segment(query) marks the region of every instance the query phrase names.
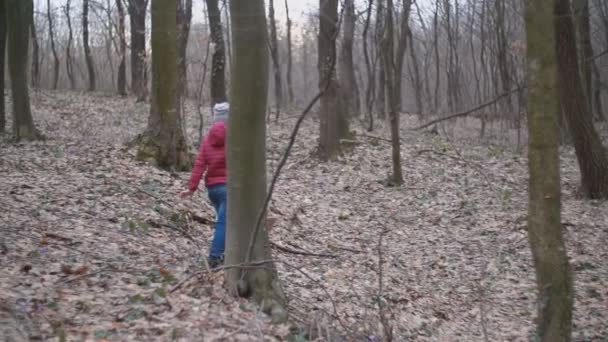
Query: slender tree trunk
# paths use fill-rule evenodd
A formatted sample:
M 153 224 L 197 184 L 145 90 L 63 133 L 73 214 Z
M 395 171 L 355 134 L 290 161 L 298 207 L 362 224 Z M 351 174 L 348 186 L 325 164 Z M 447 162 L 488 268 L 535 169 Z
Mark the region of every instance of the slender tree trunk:
M 263 206 L 266 193 L 266 133 L 265 114 L 267 106 L 268 88 L 268 61 L 267 30 L 264 4 L 263 0 L 231 0 L 230 7 L 232 22 L 233 52 L 231 90 L 233 114 L 229 116 L 227 161 L 230 172 L 228 183 L 228 203 L 226 253 L 226 264 L 233 265 L 254 262 L 262 262 L 272 259 L 267 231 L 263 227 L 258 233 L 253 246 L 249 245 L 255 232 L 255 223 Z M 265 263 L 262 267 L 228 269 L 226 278 L 229 289 L 243 296 L 251 296 L 261 307 L 263 311 L 271 315 L 277 321 L 286 319 L 285 309 L 286 299 L 279 283 L 277 271 L 272 263 Z
M 386 85 L 387 69 L 384 58 L 379 57 L 378 60 L 378 80 L 376 88 L 376 97 L 378 118 L 382 120 L 386 120 L 386 95 L 385 91 Z M 378 55 L 380 56 L 382 48 L 381 43 L 385 28 L 385 9 L 384 5 L 386 0 L 377 0 L 376 19 L 376 39 Z
M 40 67 L 39 46 L 37 37 L 37 33 L 34 18 L 32 14 L 30 26 L 30 30 L 32 42 L 32 50 L 31 83 L 33 88 L 40 88 Z
M 557 47 L 557 55 L 559 66 L 560 96 L 568 125 L 574 144 L 581 174 L 581 190 L 586 198 L 608 198 L 608 158 L 599 136 L 593 125 L 592 116 L 585 94 L 584 87 L 580 74 L 575 31 L 569 0 L 556 0 L 555 11 L 555 24 L 556 36 L 560 38 Z
M 344 109 L 349 117 L 358 117 L 360 113 L 359 92 L 355 73 L 355 69 L 353 57 L 353 51 L 356 22 L 355 5 L 353 0 L 345 0 L 343 5 L 344 7 L 344 20 L 342 42 L 339 67 L 340 84 L 344 101 Z
M 88 74 L 89 80 L 88 91 L 95 91 L 96 87 L 96 79 L 93 58 L 89 43 L 89 24 L 88 26 L 89 18 L 88 14 L 89 10 L 89 0 L 83 0 L 82 24 L 83 36 L 83 45 L 84 51 Z
M 132 91 L 136 96 L 139 102 L 145 101 L 148 94 L 146 70 L 146 15 L 148 4 L 148 0 L 128 0 L 128 9 L 130 20 L 131 52 L 131 85 Z
M 573 297 L 572 288 L 572 280 L 562 234 L 560 212 L 561 198 L 558 149 L 559 115 L 560 110 L 556 100 L 558 96 L 558 79 L 555 50 L 556 36 L 550 28 L 554 22 L 553 12 L 554 0 L 528 0 L 526 4 L 526 14 L 528 93 L 529 167 L 529 193 L 528 234 L 536 271 L 538 298 L 538 340 L 550 342 L 570 341 L 571 335 Z
M 505 14 L 505 0 L 495 0 L 496 24 L 496 36 L 497 50 L 498 66 L 502 88 L 501 92 L 504 93 L 508 92 L 512 90 L 512 81 L 511 72 L 509 67 L 508 54 L 508 44 L 509 44 L 506 33 Z M 509 96 L 505 99 L 506 105 L 504 109 L 506 113 L 515 123 L 517 113 L 514 110 L 511 96 Z
M 224 21 L 222 21 L 226 24 L 222 26 L 225 31 L 226 37 L 225 41 L 225 45 L 227 56 L 228 63 L 227 64 L 227 72 L 230 68 L 230 62 L 232 59 L 232 44 L 230 27 L 231 27 L 228 4 L 227 5 L 227 0 L 222 0 L 224 12 Z M 231 76 L 228 72 L 228 78 Z
M 10 75 L 12 98 L 13 126 L 13 136 L 16 141 L 25 140 L 36 140 L 42 138 L 34 124 L 30 107 L 29 92 L 27 82 L 27 70 L 29 38 L 30 33 L 28 32 L 32 22 L 33 10 L 33 4 L 32 0 L 4 0 L 7 20 L 8 42 L 8 66 Z
M 187 77 L 188 66 L 187 65 L 187 49 L 192 17 L 192 0 L 178 0 L 178 15 L 177 19 L 178 29 L 178 49 L 179 61 L 178 65 L 179 71 L 179 92 L 184 98 L 188 96 Z
M 439 24 L 438 20 L 439 12 L 439 0 L 435 0 L 435 7 L 433 17 L 433 40 L 435 56 L 434 58 L 435 64 L 435 78 L 434 101 L 434 110 L 436 113 L 440 110 L 439 105 L 439 93 L 441 81 L 440 66 L 439 41 Z
M 409 34 L 410 34 L 409 21 L 412 0 L 403 0 L 402 5 L 400 23 L 400 32 L 397 41 L 398 43 L 396 48 L 395 65 L 395 79 L 394 88 L 397 104 L 397 114 L 402 110 L 402 83 L 403 67 Z
M 66 71 L 70 85 L 70 89 L 75 91 L 76 87 L 76 83 L 73 68 L 73 60 L 71 51 L 73 40 L 73 30 L 71 20 L 71 0 L 66 1 L 65 11 L 66 21 L 68 28 L 68 39 L 66 47 Z
M 363 32 L 363 49 L 367 75 L 367 80 L 365 101 L 366 105 L 366 114 L 368 122 L 367 130 L 371 132 L 374 127 L 374 117 L 373 112 L 375 88 L 375 65 L 372 65 L 368 43 L 373 3 L 373 0 L 368 0 L 368 6 L 366 12 L 366 17 Z
M 277 33 L 274 8 L 274 0 L 269 0 L 268 15 L 269 15 L 270 37 L 269 45 L 271 57 L 273 64 L 274 85 L 275 105 L 275 120 L 278 121 L 280 114 L 282 104 L 283 100 L 282 89 L 281 70 L 279 57 Z
M 0 134 L 4 134 L 6 131 L 6 122 L 5 99 L 5 61 L 6 51 L 7 29 L 5 0 L 0 0 L 0 8 L 3 11 L 0 11 Z
M 289 105 L 293 106 L 295 102 L 293 88 L 293 79 L 292 81 L 293 73 L 293 58 L 292 35 L 292 23 L 289 11 L 288 0 L 285 0 L 286 21 L 287 37 L 287 83 L 288 97 Z
M 126 32 L 125 12 L 123 2 L 123 0 L 116 0 L 116 5 L 118 16 L 118 27 L 119 49 L 119 63 L 117 79 L 117 86 L 118 94 L 122 96 L 127 96 L 127 83 L 126 60 L 126 52 L 127 48 L 126 37 Z
M 424 114 L 423 93 L 423 86 L 420 75 L 420 70 L 415 44 L 411 30 L 408 30 L 408 39 L 410 43 L 410 57 L 412 65 L 412 71 L 411 69 L 412 78 L 412 85 L 414 90 L 416 105 L 416 111 L 418 116 L 420 117 Z
M 218 3 L 218 0 L 206 0 L 209 23 L 211 31 L 211 37 L 213 42 L 214 50 L 212 57 L 211 84 L 210 90 L 211 92 L 211 98 L 213 103 L 227 102 L 225 78 L 225 69 L 226 63 L 225 48 L 221 18 L 221 14 Z
M 53 69 L 53 86 L 52 84 L 53 89 L 57 89 L 58 85 L 60 66 L 60 62 L 55 45 L 55 37 L 53 21 L 53 16 L 51 2 L 50 0 L 47 0 L 47 18 L 49 30 L 49 37 L 51 49 L 53 56 L 53 62 L 54 60 Z
M 152 50 L 152 94 L 149 120 L 147 130 L 143 135 L 137 153 L 137 158 L 162 168 L 169 169 L 185 170 L 190 166 L 187 145 L 182 128 L 180 105 L 178 63 L 177 3 L 173 0 L 152 0 L 151 10 L 152 22 L 152 34 L 151 38 Z
M 385 19 L 385 30 L 382 40 L 382 55 L 385 65 L 388 66 L 386 77 L 386 87 L 389 109 L 389 114 L 391 130 L 393 171 L 392 180 L 396 186 L 403 184 L 400 150 L 399 117 L 399 105 L 397 89 L 397 78 L 401 77 L 398 64 L 401 64 L 396 60 L 394 45 L 394 26 L 393 15 L 394 9 L 393 0 L 387 0 Z
M 341 153 L 340 140 L 343 136 L 342 123 L 341 123 L 343 115 L 339 97 L 339 87 L 335 71 L 336 59 L 336 41 L 338 29 L 338 0 L 319 0 L 320 16 L 318 43 L 319 90 L 325 91 L 320 101 L 320 114 L 321 120 L 320 124 L 319 157 L 323 160 L 330 160 L 335 158 Z

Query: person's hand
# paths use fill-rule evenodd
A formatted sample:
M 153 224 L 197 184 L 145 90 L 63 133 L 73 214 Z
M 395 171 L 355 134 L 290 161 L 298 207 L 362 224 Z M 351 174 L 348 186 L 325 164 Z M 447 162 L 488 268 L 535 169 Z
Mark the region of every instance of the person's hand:
M 180 192 L 180 197 L 185 199 L 186 198 L 191 197 L 194 192 L 189 190 L 185 190 L 185 191 Z

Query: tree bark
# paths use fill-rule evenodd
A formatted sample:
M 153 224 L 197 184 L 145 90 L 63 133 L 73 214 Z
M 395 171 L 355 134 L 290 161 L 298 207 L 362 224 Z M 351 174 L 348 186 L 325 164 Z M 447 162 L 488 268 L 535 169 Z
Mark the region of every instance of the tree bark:
M 269 22 L 270 30 L 270 38 L 269 45 L 271 57 L 273 64 L 274 85 L 275 105 L 275 121 L 279 120 L 283 100 L 282 87 L 281 70 L 279 57 L 277 33 L 274 8 L 274 0 L 269 0 L 268 14 L 270 23 Z
M 593 78 L 592 69 L 595 64 L 594 60 L 590 60 L 594 55 L 592 43 L 589 7 L 588 0 L 574 0 L 573 4 L 576 16 L 576 21 L 578 28 L 578 32 L 580 39 L 580 59 L 581 75 L 584 87 L 585 94 L 588 104 L 589 109 L 593 112 Z M 603 120 L 604 118 L 599 111 L 598 114 L 598 119 Z
M 47 0 L 47 17 L 49 32 L 49 37 L 51 49 L 53 56 L 53 62 L 54 60 L 53 69 L 53 81 L 52 85 L 53 89 L 57 89 L 58 85 L 60 68 L 60 61 L 57 52 L 55 44 L 55 37 L 53 21 L 53 16 L 51 2 L 50 0 Z
M 76 87 L 76 83 L 73 68 L 73 60 L 71 51 L 73 40 L 73 30 L 71 20 L 71 0 L 66 1 L 65 11 L 66 21 L 68 28 L 68 39 L 66 47 L 66 71 L 70 85 L 70 89 L 75 91 Z
M 355 73 L 355 67 L 353 59 L 353 50 L 356 22 L 355 5 L 353 0 L 345 0 L 343 4 L 344 8 L 344 20 L 342 42 L 339 67 L 340 82 L 342 93 L 342 97 L 344 100 L 344 109 L 348 117 L 358 117 L 360 113 L 359 91 Z
M 5 4 L 7 21 L 8 43 L 8 65 L 10 76 L 12 99 L 13 125 L 13 136 L 16 141 L 25 140 L 36 140 L 42 138 L 35 126 L 33 120 L 30 106 L 29 93 L 27 82 L 27 72 L 29 37 L 30 33 L 28 28 L 31 26 L 33 13 L 33 4 L 32 0 L 5 0 Z
M 289 105 L 293 106 L 295 102 L 293 88 L 293 58 L 292 35 L 292 22 L 290 16 L 289 9 L 288 0 L 285 0 L 286 21 L 287 35 L 287 83 L 288 97 Z
M 117 79 L 117 86 L 118 94 L 122 96 L 127 96 L 127 84 L 126 61 L 126 52 L 127 48 L 126 37 L 126 32 L 125 12 L 123 4 L 123 0 L 116 0 L 116 4 L 118 16 L 118 27 L 119 49 L 119 63 Z
M 128 10 L 130 19 L 131 53 L 131 87 L 132 91 L 136 96 L 139 102 L 146 100 L 148 94 L 146 70 L 146 12 L 148 5 L 148 0 L 128 0 Z
M 187 74 L 188 69 L 187 60 L 187 49 L 192 17 L 192 0 L 178 0 L 178 15 L 177 19 L 178 29 L 178 43 L 179 61 L 178 65 L 179 71 L 179 92 L 183 98 L 188 97 Z
M 231 86 L 232 102 L 232 113 L 229 117 L 227 159 L 230 176 L 228 180 L 228 203 L 226 251 L 226 264 L 233 265 L 272 260 L 269 238 L 266 229 L 260 229 L 253 246 L 251 258 L 247 255 L 257 219 L 266 195 L 266 131 L 265 116 L 268 93 L 268 59 L 267 30 L 264 4 L 263 0 L 232 0 L 229 5 L 232 19 L 233 57 Z M 227 284 L 230 290 L 242 296 L 251 296 L 261 307 L 264 312 L 272 315 L 275 320 L 284 320 L 286 316 L 285 311 L 286 299 L 280 285 L 277 272 L 272 262 L 266 262 L 259 267 L 249 268 L 234 268 L 227 270 Z
M 218 103 L 227 101 L 225 75 L 226 57 L 225 52 L 225 48 L 221 18 L 221 14 L 218 3 L 218 0 L 206 0 L 209 23 L 211 31 L 211 36 L 213 43 L 214 51 L 212 57 L 211 84 L 210 90 L 211 94 L 212 103 Z
M 152 50 L 152 94 L 149 120 L 147 129 L 141 138 L 137 154 L 137 158 L 167 170 L 173 169 L 182 170 L 189 168 L 190 164 L 186 142 L 182 127 L 180 107 L 180 95 L 178 91 L 178 75 L 177 4 L 174 0 L 152 0 L 151 10 L 152 20 L 152 34 L 151 38 Z
M 375 62 L 373 65 L 371 60 L 368 41 L 369 31 L 373 4 L 373 0 L 368 0 L 368 6 L 366 12 L 366 17 L 363 32 L 363 49 L 367 75 L 367 83 L 365 99 L 366 107 L 366 114 L 368 121 L 368 125 L 367 129 L 369 132 L 373 131 L 374 125 L 373 107 L 374 103 L 375 85 Z
M 409 34 L 410 34 L 409 19 L 412 2 L 412 0 L 403 0 L 402 5 L 400 23 L 400 32 L 397 41 L 398 42 L 396 50 L 395 62 L 394 72 L 395 70 L 394 88 L 397 104 L 397 114 L 402 110 L 402 85 L 403 67 Z
M 550 342 L 570 341 L 571 333 L 573 296 L 572 289 L 572 280 L 562 234 L 560 211 L 561 199 L 558 146 L 559 118 L 560 109 L 556 100 L 558 96 L 558 73 L 555 54 L 556 36 L 553 30 L 547 29 L 560 20 L 553 17 L 554 0 L 531 0 L 526 2 L 526 15 L 528 94 L 529 166 L 529 193 L 528 232 L 536 273 L 538 296 L 538 340 Z M 567 37 L 559 36 L 561 41 Z
M 381 42 L 382 46 L 382 57 L 387 68 L 386 77 L 386 87 L 389 110 L 389 114 L 391 130 L 392 152 L 393 169 L 392 182 L 398 186 L 403 184 L 403 179 L 401 163 L 400 146 L 399 121 L 399 95 L 397 87 L 397 78 L 401 77 L 399 64 L 403 64 L 396 60 L 400 56 L 395 56 L 394 41 L 394 26 L 393 15 L 394 9 L 393 0 L 387 0 L 386 4 L 385 25 L 384 35 Z
M 376 89 L 376 105 L 379 119 L 383 120 L 386 119 L 386 95 L 385 91 L 386 85 L 386 79 L 387 67 L 385 64 L 384 58 L 378 57 L 378 79 Z M 381 47 L 382 38 L 385 28 L 385 9 L 384 5 L 386 0 L 377 0 L 376 19 L 376 35 L 375 39 L 377 44 L 376 47 L 379 56 L 381 55 L 382 45 Z
M 340 101 L 339 86 L 337 79 L 335 70 L 336 60 L 336 41 L 338 29 L 338 0 L 319 0 L 320 12 L 319 20 L 318 53 L 319 89 L 325 92 L 320 100 L 320 114 L 321 120 L 320 124 L 319 157 L 323 160 L 329 160 L 334 159 L 341 153 L 340 140 L 348 135 L 348 122 L 345 118 Z
M 32 50 L 31 83 L 33 88 L 40 88 L 40 65 L 39 50 L 39 46 L 37 37 L 37 33 L 33 14 L 31 17 L 30 30 L 32 42 Z
M 89 80 L 88 91 L 95 91 L 96 87 L 96 79 L 93 58 L 89 43 L 89 18 L 88 14 L 89 10 L 89 0 L 83 0 L 82 24 L 83 36 L 83 45 L 84 51 L 88 74 Z
M 581 175 L 581 191 L 585 197 L 595 199 L 608 198 L 608 158 L 599 136 L 593 125 L 592 114 L 589 107 L 580 73 L 574 24 L 569 1 L 565 0 L 555 0 L 555 31 L 560 43 L 556 44 L 559 70 L 560 97 L 570 133 L 573 139 Z
M 6 122 L 5 99 L 5 61 L 6 51 L 7 29 L 5 0 L 0 0 L 0 9 L 3 9 L 0 12 L 0 134 L 4 134 L 6 130 Z

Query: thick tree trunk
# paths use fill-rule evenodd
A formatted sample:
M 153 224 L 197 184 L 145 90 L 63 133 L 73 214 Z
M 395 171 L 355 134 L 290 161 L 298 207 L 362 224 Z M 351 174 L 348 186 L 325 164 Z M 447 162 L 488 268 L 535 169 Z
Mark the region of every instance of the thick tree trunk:
M 6 48 L 7 28 L 5 8 L 5 0 L 0 0 L 0 9 L 3 9 L 0 12 L 0 134 L 4 134 L 6 130 L 6 122 L 5 99 L 5 62 Z
M 73 68 L 73 60 L 71 51 L 73 39 L 73 30 L 71 20 L 71 0 L 67 0 L 66 4 L 65 9 L 66 22 L 68 27 L 68 41 L 66 47 L 66 71 L 70 85 L 70 90 L 76 90 L 76 83 Z M 123 1 L 119 0 L 117 1 Z
M 4 0 L 5 4 L 7 20 L 8 42 L 8 66 L 10 75 L 12 98 L 13 124 L 13 136 L 16 141 L 25 140 L 36 140 L 41 138 L 34 124 L 30 107 L 29 92 L 27 82 L 27 70 L 29 38 L 30 33 L 28 29 L 32 23 L 33 9 L 33 4 L 32 0 Z
M 136 96 L 139 102 L 146 100 L 148 94 L 146 70 L 146 15 L 148 4 L 148 0 L 128 0 L 128 10 L 130 19 L 131 53 L 131 87 L 132 91 Z
M 272 260 L 269 239 L 265 228 L 260 229 L 253 246 L 249 245 L 255 232 L 255 223 L 262 208 L 266 194 L 266 131 L 265 116 L 268 93 L 268 59 L 267 30 L 264 4 L 263 0 L 231 0 L 230 7 L 232 20 L 233 56 L 231 87 L 231 100 L 232 113 L 229 117 L 227 161 L 230 172 L 228 183 L 228 203 L 226 251 L 226 264 L 235 265 Z M 261 306 L 263 311 L 272 315 L 275 320 L 285 320 L 286 299 L 280 285 L 276 269 L 271 262 L 266 262 L 259 267 L 249 268 L 234 268 L 227 270 L 227 284 L 229 289 L 243 296 L 250 296 Z
M 50 42 L 51 50 L 53 57 L 54 64 L 53 65 L 53 86 L 52 84 L 53 89 L 57 89 L 58 85 L 60 68 L 60 61 L 57 52 L 55 44 L 55 35 L 53 21 L 53 16 L 51 2 L 50 0 L 47 0 L 47 17 L 49 32 L 49 38 Z
M 178 15 L 177 19 L 178 29 L 178 45 L 179 61 L 178 65 L 179 73 L 179 92 L 184 99 L 188 96 L 187 75 L 188 68 L 187 65 L 187 49 L 192 17 L 192 0 L 178 0 Z
M 280 116 L 281 108 L 283 101 L 282 89 L 281 68 L 279 57 L 277 33 L 274 8 L 274 0 L 269 0 L 268 15 L 269 15 L 270 37 L 269 45 L 271 57 L 273 64 L 274 85 L 275 105 L 275 120 L 278 120 Z
M 340 84 L 344 101 L 344 109 L 348 117 L 358 117 L 360 113 L 359 90 L 357 84 L 353 55 L 353 50 L 356 22 L 356 17 L 354 0 L 345 0 L 343 5 L 344 7 L 344 21 L 342 42 L 339 67 Z
M 319 157 L 323 160 L 330 160 L 335 158 L 341 153 L 340 140 L 348 135 L 348 122 L 345 118 L 341 104 L 340 97 L 340 92 L 335 70 L 336 62 L 336 41 L 338 29 L 338 0 L 319 0 L 320 15 L 319 19 L 320 21 L 318 41 L 318 54 L 319 88 L 321 91 L 325 91 L 320 100 L 320 114 L 321 120 L 320 124 Z
M 550 342 L 570 341 L 571 334 L 573 301 L 572 280 L 562 234 L 560 211 L 561 199 L 558 146 L 559 118 L 560 109 L 556 100 L 558 96 L 558 79 L 555 50 L 556 36 L 550 28 L 553 24 L 553 12 L 554 0 L 528 0 L 526 4 L 526 14 L 528 94 L 529 166 L 529 193 L 528 234 L 536 271 L 538 298 L 538 336 L 535 340 Z M 560 41 L 567 37 L 560 36 Z
M 89 80 L 88 91 L 95 91 L 96 87 L 96 79 L 93 58 L 89 43 L 89 18 L 88 14 L 89 10 L 89 0 L 83 0 L 82 24 L 83 36 L 83 45 L 84 51 L 88 74 Z
M 123 0 L 116 0 L 116 4 L 118 16 L 118 27 L 119 49 L 119 63 L 117 79 L 117 86 L 118 94 L 122 96 L 127 96 L 127 85 L 126 62 L 126 52 L 127 48 L 126 37 L 126 32 L 125 12 L 123 4 Z
M 382 46 L 382 57 L 386 66 L 389 66 L 386 75 L 386 87 L 389 109 L 389 114 L 391 130 L 392 152 L 393 170 L 392 181 L 395 185 L 399 185 L 403 184 L 403 177 L 402 173 L 400 149 L 399 118 L 399 94 L 396 86 L 397 82 L 397 78 L 401 77 L 399 64 L 401 63 L 395 59 L 400 57 L 395 56 L 394 41 L 394 26 L 393 15 L 394 9 L 393 0 L 387 0 L 387 4 L 385 18 L 385 31 L 381 42 Z
M 293 58 L 292 35 L 292 22 L 290 16 L 289 9 L 288 0 L 285 0 L 287 38 L 287 83 L 288 97 L 289 105 L 293 106 L 295 102 L 293 88 L 293 79 L 292 81 L 293 73 Z
M 152 95 L 149 120 L 147 129 L 141 139 L 137 155 L 138 159 L 149 162 L 164 169 L 186 170 L 190 165 L 187 146 L 182 127 L 180 107 L 180 95 L 178 91 L 178 60 L 177 25 L 176 21 L 177 15 L 177 3 L 173 0 L 152 0 L 151 12 L 152 20 L 152 34 L 151 38 L 152 50 Z
M 556 0 L 555 7 L 555 26 L 556 36 L 560 38 L 557 47 L 557 54 L 559 69 L 560 96 L 568 125 L 574 144 L 581 174 L 581 190 L 586 198 L 608 198 L 608 158 L 599 136 L 593 125 L 592 116 L 586 96 L 580 73 L 574 24 L 568 0 Z
M 225 52 L 225 48 L 221 18 L 221 14 L 218 3 L 218 0 L 206 0 L 209 23 L 211 31 L 211 36 L 213 43 L 214 51 L 212 57 L 211 84 L 210 90 L 211 94 L 212 103 L 218 103 L 227 101 L 225 75 L 226 57 Z

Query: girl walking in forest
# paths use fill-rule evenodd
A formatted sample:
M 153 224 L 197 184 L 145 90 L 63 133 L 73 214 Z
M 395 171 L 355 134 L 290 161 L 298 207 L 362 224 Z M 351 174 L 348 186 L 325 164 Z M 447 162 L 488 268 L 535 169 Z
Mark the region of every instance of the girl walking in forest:
M 226 122 L 229 111 L 229 104 L 224 102 L 216 104 L 213 109 L 213 118 L 214 122 L 201 144 L 198 153 L 188 184 L 188 189 L 184 191 L 180 194 L 182 198 L 189 197 L 197 190 L 202 177 L 204 176 L 204 183 L 207 189 L 208 196 L 216 212 L 216 220 L 214 234 L 209 255 L 209 263 L 211 268 L 215 268 L 221 265 L 224 257 L 225 243 L 226 207 L 227 194 L 226 187 L 227 174 L 226 169 L 226 156 L 225 152 L 226 140 Z

